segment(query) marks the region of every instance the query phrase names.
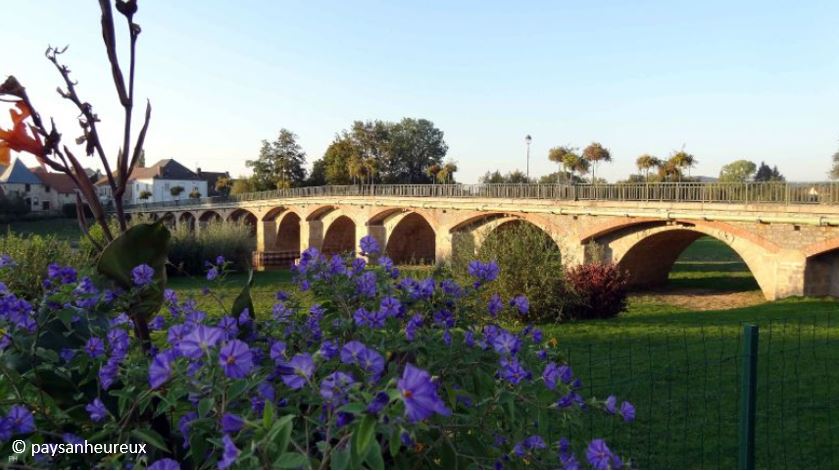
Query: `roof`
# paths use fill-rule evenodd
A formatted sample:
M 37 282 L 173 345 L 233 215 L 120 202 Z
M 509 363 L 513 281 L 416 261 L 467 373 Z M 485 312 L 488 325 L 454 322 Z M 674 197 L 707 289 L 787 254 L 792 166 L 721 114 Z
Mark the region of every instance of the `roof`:
M 16 159 L 12 165 L 5 169 L 0 177 L 0 183 L 19 184 L 42 184 L 41 180 L 26 167 L 20 159 Z
M 60 193 L 71 194 L 75 192 L 76 187 L 74 182 L 70 176 L 63 173 L 59 173 L 49 172 L 39 167 L 30 170 L 45 184 Z
M 195 173 L 173 159 L 163 159 L 148 167 L 135 167 L 132 172 L 129 180 L 140 179 L 188 180 L 194 180 L 198 181 L 205 180 Z M 102 177 L 95 183 L 99 185 L 107 183 L 107 177 Z
M 211 172 L 203 171 L 198 167 L 197 172 L 198 176 L 203 180 L 207 182 L 208 188 L 207 190 L 208 194 L 207 196 L 216 196 L 220 194 L 216 189 L 216 183 L 218 179 L 224 177 L 229 178 L 229 172 Z

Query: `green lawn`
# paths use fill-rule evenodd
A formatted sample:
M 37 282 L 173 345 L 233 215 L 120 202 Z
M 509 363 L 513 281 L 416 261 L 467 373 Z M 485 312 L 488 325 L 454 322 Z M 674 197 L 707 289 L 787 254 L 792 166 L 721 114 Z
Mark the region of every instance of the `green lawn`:
M 9 223 L 0 223 L 0 234 L 4 234 L 10 231 L 21 235 L 34 234 L 43 236 L 52 235 L 60 239 L 73 242 L 77 242 L 81 234 L 77 220 L 74 218 L 53 218 L 39 220 L 17 221 Z
M 602 398 L 611 393 L 636 404 L 638 420 L 627 426 L 592 413 L 579 433 L 586 437 L 607 436 L 615 448 L 634 460 L 637 468 L 736 468 L 739 371 L 741 360 L 741 332 L 744 322 L 760 325 L 757 416 L 757 466 L 765 468 L 833 468 L 839 466 L 839 429 L 833 424 L 839 415 L 833 404 L 839 387 L 839 321 L 836 300 L 798 298 L 734 309 L 707 311 L 693 311 L 659 302 L 652 296 L 632 295 L 628 311 L 616 319 L 542 326 L 547 338 L 555 338 L 583 382 L 586 394 Z M 757 290 L 757 286 L 741 260 L 718 240 L 703 238 L 691 246 L 675 265 L 669 286 L 673 288 L 735 292 Z M 269 314 L 277 289 L 290 289 L 290 274 L 286 271 L 256 273 L 254 291 L 255 309 L 260 316 Z M 201 294 L 204 279 L 173 278 L 170 287 L 196 298 L 200 305 L 212 312 L 221 312 L 215 299 Z M 234 274 L 226 288 L 218 290 L 228 306 L 237 294 L 246 277 Z

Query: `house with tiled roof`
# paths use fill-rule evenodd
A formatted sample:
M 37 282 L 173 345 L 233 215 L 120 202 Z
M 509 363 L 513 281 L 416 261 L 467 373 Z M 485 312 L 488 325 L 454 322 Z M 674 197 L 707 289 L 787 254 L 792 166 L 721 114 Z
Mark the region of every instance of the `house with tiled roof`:
M 38 177 L 44 186 L 45 199 L 43 201 L 48 202 L 48 207 L 58 210 L 65 204 L 76 204 L 76 187 L 75 183 L 71 177 L 63 173 L 49 172 L 45 169 L 40 167 L 30 168 L 31 172 Z
M 135 167 L 129 179 L 124 200 L 126 204 L 180 200 L 208 195 L 208 183 L 197 174 L 173 159 L 163 159 L 149 167 Z M 96 183 L 100 200 L 106 203 L 112 200 L 111 190 L 106 177 L 102 177 Z
M 0 175 L 0 188 L 6 198 L 20 198 L 25 201 L 30 210 L 34 212 L 43 211 L 49 211 L 57 209 L 54 205 L 51 193 L 52 189 L 47 187 L 20 159 L 16 159 L 9 166 L 4 169 Z

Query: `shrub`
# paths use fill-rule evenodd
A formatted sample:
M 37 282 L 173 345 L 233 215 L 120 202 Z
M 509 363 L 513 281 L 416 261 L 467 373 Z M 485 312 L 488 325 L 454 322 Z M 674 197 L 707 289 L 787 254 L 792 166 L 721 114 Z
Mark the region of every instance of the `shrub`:
M 531 327 L 514 332 L 496 324 L 474 326 L 485 308 L 480 297 L 497 275 L 497 265 L 483 264 L 464 288 L 452 280 L 403 278 L 385 256 L 373 267 L 362 259 L 327 257 L 309 248 L 294 269 L 298 291 L 278 294 L 270 316 L 252 312 L 247 287 L 221 319 L 209 319 L 191 300 L 182 300 L 172 291 L 157 291 L 164 282 L 150 265 L 160 266 L 160 225 L 142 225 L 120 236 L 107 255 L 116 258 L 101 282 L 81 277 L 70 267 L 52 269 L 48 299 L 42 304 L 0 291 L 3 367 L 0 371 L 4 441 L 23 439 L 33 444 L 61 440 L 66 443 L 147 443 L 146 456 L 129 453 L 19 455 L 19 467 L 137 469 L 176 466 L 187 468 L 475 468 L 505 467 L 574 468 L 582 458 L 598 468 L 621 468 L 624 462 L 600 439 L 584 442 L 578 429 L 588 413 L 604 413 L 632 421 L 636 412 L 630 403 L 582 398 L 582 386 L 556 346 Z M 158 331 L 153 349 L 136 340 L 145 327 Z M 144 247 L 153 251 L 148 264 L 133 265 Z M 0 270 L 16 270 L 9 258 L 0 258 Z M 156 234 L 153 242 L 140 238 L 137 231 Z
M 578 319 L 608 318 L 614 317 L 626 309 L 627 289 L 627 276 L 615 264 L 607 263 L 589 263 L 570 268 L 565 275 L 570 290 L 576 295 L 574 301 L 569 307 L 568 311 L 571 318 Z
M 67 203 L 62 205 L 62 209 L 61 210 L 64 217 L 69 218 L 76 219 L 77 217 L 76 203 Z M 89 220 L 93 220 L 93 216 L 89 206 L 85 205 L 84 208 L 85 215 Z
M 527 223 L 513 221 L 498 227 L 486 237 L 477 253 L 477 258 L 484 261 L 495 261 L 500 268 L 500 274 L 495 285 L 498 294 L 505 300 L 510 300 L 519 295 L 525 295 L 529 300 L 529 311 L 515 318 L 527 321 L 558 321 L 563 319 L 564 308 L 568 297 L 563 278 L 564 269 L 560 250 L 550 236 L 537 227 Z M 468 274 L 468 263 L 475 255 L 474 244 L 470 239 L 454 241 L 454 257 L 452 261 L 453 270 L 462 281 Z
M 204 261 L 215 259 L 219 254 L 232 263 L 231 268 L 238 271 L 245 271 L 250 267 L 252 253 L 255 248 L 255 239 L 251 233 L 251 227 L 243 223 L 227 221 L 211 221 L 201 227 L 197 237 L 185 224 L 172 231 L 172 238 L 170 242 L 169 261 L 172 266 L 171 275 L 184 274 L 198 275 L 205 271 Z
M 5 220 L 5 221 L 14 220 L 22 217 L 29 213 L 31 209 L 25 200 L 19 196 L 15 195 L 8 196 L 6 195 L 0 195 L 0 221 Z
M 28 235 L 22 236 L 10 232 L 4 236 L 0 237 L 0 254 L 5 254 L 13 258 L 16 263 L 13 273 L 9 273 L 1 279 L 12 293 L 27 298 L 38 298 L 42 292 L 42 281 L 47 275 L 49 263 L 57 263 L 63 265 L 82 265 L 89 261 L 86 256 L 73 248 L 68 242 L 60 240 L 53 236 Z

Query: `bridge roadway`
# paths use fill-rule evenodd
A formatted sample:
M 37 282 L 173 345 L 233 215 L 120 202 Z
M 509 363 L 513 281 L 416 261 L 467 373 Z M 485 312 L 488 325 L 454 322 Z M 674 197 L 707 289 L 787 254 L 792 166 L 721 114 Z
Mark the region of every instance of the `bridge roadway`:
M 212 219 L 242 221 L 252 226 L 256 239 L 256 259 L 265 260 L 269 254 L 284 254 L 291 259 L 310 246 L 329 254 L 356 251 L 359 238 L 368 234 L 376 238 L 396 263 L 441 263 L 457 252 L 475 253 L 485 238 L 494 231 L 516 224 L 532 224 L 548 234 L 561 250 L 566 263 L 573 264 L 599 259 L 614 262 L 628 271 L 633 287 L 650 287 L 664 283 L 678 255 L 700 236 L 710 236 L 722 241 L 739 254 L 753 274 L 767 300 L 799 295 L 839 295 L 839 204 L 801 196 L 790 202 L 788 189 L 786 201 L 689 201 L 652 201 L 574 200 L 561 195 L 557 198 L 519 197 L 510 198 L 461 195 L 443 196 L 389 196 L 378 194 L 321 195 L 269 194 L 262 198 L 184 200 L 173 203 L 128 206 L 129 215 L 144 214 L 199 231 Z

